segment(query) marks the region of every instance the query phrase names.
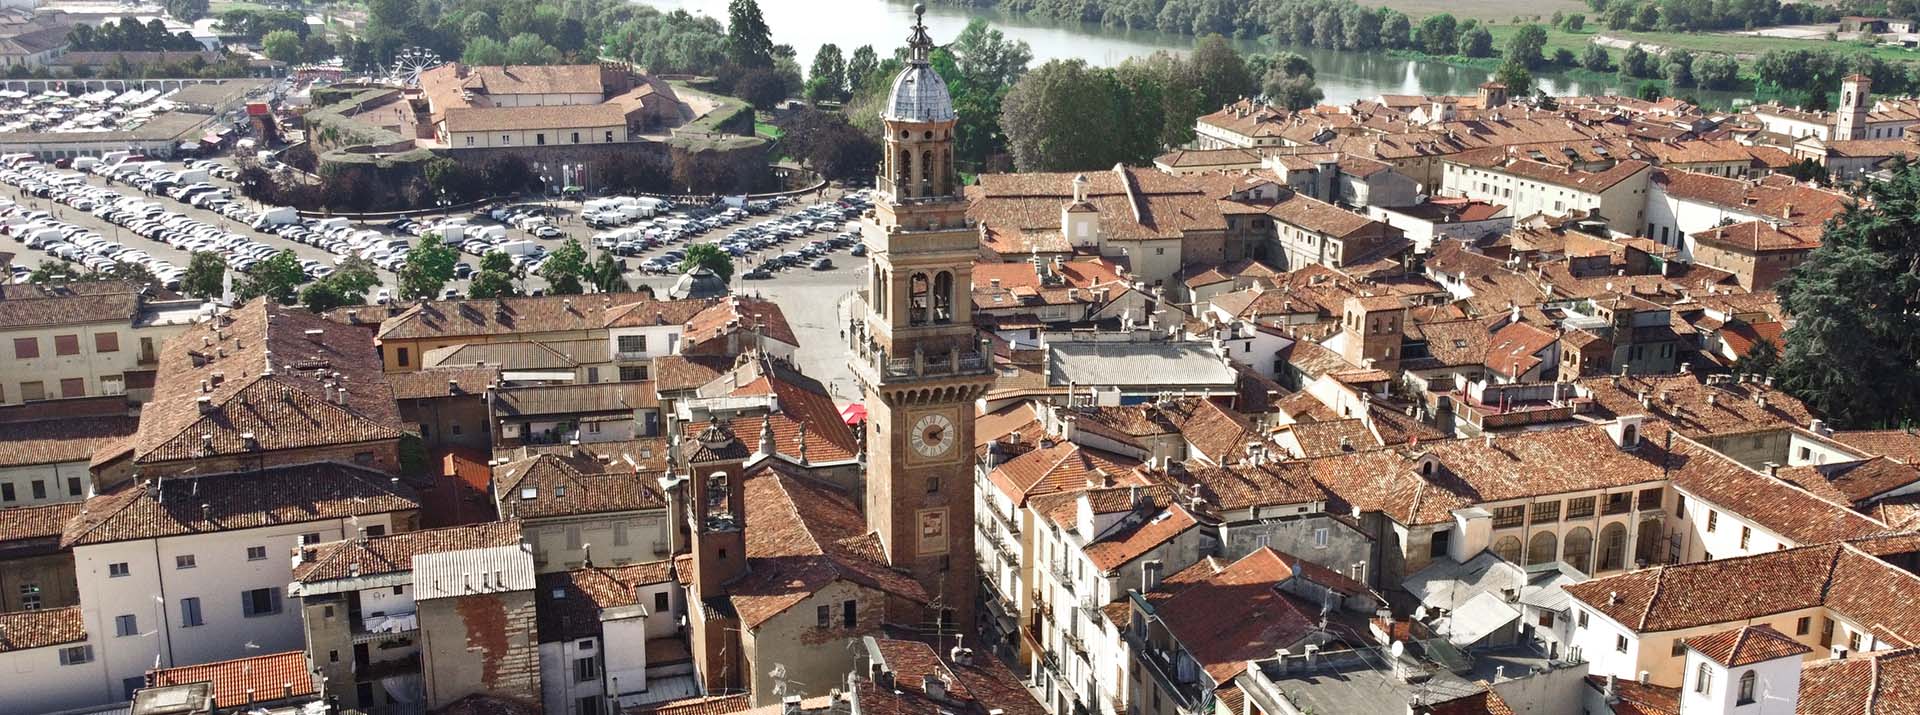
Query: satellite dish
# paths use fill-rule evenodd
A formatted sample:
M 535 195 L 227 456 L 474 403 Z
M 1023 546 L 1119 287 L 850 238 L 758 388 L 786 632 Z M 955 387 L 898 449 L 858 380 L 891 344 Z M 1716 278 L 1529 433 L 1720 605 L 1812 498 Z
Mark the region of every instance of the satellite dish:
M 1394 641 L 1391 645 L 1389 651 L 1392 657 L 1397 660 L 1403 657 L 1405 650 L 1405 644 L 1401 641 Z

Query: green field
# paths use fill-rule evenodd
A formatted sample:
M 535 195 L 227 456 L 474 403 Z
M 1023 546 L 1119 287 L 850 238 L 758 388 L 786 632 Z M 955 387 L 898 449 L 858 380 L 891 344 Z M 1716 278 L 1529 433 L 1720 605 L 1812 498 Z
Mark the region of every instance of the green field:
M 756 120 L 755 127 L 755 134 L 772 139 L 779 139 L 782 135 L 782 130 L 777 126 L 767 122 Z
M 1537 0 L 1523 4 L 1524 10 L 1509 0 L 1358 0 L 1362 4 L 1368 6 L 1389 6 L 1416 19 L 1439 13 L 1450 13 L 1459 18 L 1473 18 L 1485 21 L 1495 21 L 1506 24 L 1518 15 L 1539 15 L 1543 22 L 1555 12 L 1593 14 L 1582 0 Z

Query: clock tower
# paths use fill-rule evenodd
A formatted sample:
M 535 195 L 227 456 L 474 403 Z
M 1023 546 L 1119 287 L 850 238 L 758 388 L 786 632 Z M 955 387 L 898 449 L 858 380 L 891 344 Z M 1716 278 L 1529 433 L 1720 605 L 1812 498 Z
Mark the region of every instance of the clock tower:
M 928 61 L 934 45 L 923 22 L 924 6 L 916 6 L 907 65 L 894 80 L 882 117 L 886 132 L 885 154 L 876 183 L 879 196 L 863 224 L 863 240 L 868 250 L 868 283 L 849 325 L 850 356 L 867 408 L 866 516 L 868 528 L 878 535 L 889 563 L 914 575 L 934 600 L 923 625 L 946 634 L 972 635 L 978 569 L 974 560 L 973 434 L 975 402 L 993 381 L 989 361 L 971 318 L 971 267 L 978 252 L 977 231 L 966 218 L 967 203 L 952 162 L 955 114 L 947 87 Z

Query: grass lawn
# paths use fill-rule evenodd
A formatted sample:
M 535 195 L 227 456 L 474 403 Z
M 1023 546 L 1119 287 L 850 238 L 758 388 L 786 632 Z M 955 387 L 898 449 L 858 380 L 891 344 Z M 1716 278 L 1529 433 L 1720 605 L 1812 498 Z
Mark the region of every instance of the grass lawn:
M 217 16 L 229 10 L 246 9 L 261 12 L 278 9 L 270 6 L 254 2 L 249 2 L 245 0 L 216 0 L 209 3 L 209 15 Z
M 772 139 L 779 139 L 782 135 L 782 130 L 774 124 L 756 120 L 755 125 L 755 134 Z
M 1441 13 L 1450 13 L 1459 18 L 1473 18 L 1485 21 L 1497 21 L 1503 24 L 1509 23 L 1517 15 L 1538 15 L 1543 23 L 1555 12 L 1593 14 L 1582 0 L 1534 0 L 1523 5 L 1506 0 L 1358 0 L 1363 6 L 1389 6 L 1415 19 Z

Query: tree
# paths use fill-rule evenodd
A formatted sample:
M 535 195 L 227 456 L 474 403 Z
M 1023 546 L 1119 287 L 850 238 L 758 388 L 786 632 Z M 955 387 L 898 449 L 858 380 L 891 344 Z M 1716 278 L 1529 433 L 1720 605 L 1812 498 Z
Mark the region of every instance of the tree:
M 1620 72 L 1628 77 L 1637 78 L 1651 78 L 1657 76 L 1656 65 L 1651 55 L 1637 44 L 1628 48 L 1623 55 L 1620 64 Z
M 222 255 L 209 251 L 194 251 L 191 256 L 188 266 L 182 277 L 181 290 L 189 296 L 203 300 L 210 300 L 222 297 L 224 280 L 227 264 Z
M 548 281 L 550 294 L 580 294 L 584 292 L 584 280 L 588 267 L 586 252 L 576 238 L 568 238 L 556 249 L 550 253 L 539 268 L 538 273 Z
M 1763 338 L 1754 344 L 1747 354 L 1739 357 L 1731 367 L 1736 374 L 1751 374 L 1769 378 L 1779 365 L 1780 357 L 1779 351 L 1772 340 Z
M 1420 23 L 1416 41 L 1422 51 L 1431 55 L 1446 55 L 1454 53 L 1458 46 L 1456 34 L 1457 20 L 1447 12 L 1425 17 Z
M 1024 172 L 1082 170 L 1110 167 L 1116 162 L 1121 131 L 1136 118 L 1129 116 L 1124 123 L 1114 109 L 1119 84 L 1111 71 L 1089 67 L 1084 60 L 1052 60 L 1030 72 L 1011 88 L 1004 100 L 1000 122 L 1017 170 Z M 1136 64 L 1135 74 L 1148 76 L 1143 64 Z M 1153 127 L 1153 135 L 1157 138 L 1161 128 Z
M 1390 49 L 1409 49 L 1413 43 L 1411 22 L 1408 16 L 1390 8 L 1380 8 L 1379 13 L 1381 17 L 1381 46 Z
M 1588 44 L 1583 51 L 1580 64 L 1585 69 L 1595 72 L 1607 72 L 1613 70 L 1611 57 L 1605 48 L 1597 44 Z
M 1494 80 L 1506 86 L 1510 96 L 1524 96 L 1532 94 L 1534 86 L 1534 78 L 1531 72 L 1521 61 L 1507 61 L 1495 72 Z
M 428 300 L 438 298 L 446 284 L 454 279 L 455 268 L 459 255 L 455 249 L 447 245 L 438 233 L 428 232 L 418 238 L 407 254 L 404 263 L 398 273 L 399 295 L 402 300 Z
M 1217 107 L 1243 98 L 1254 92 L 1256 79 L 1248 71 L 1244 59 L 1221 35 L 1213 34 L 1201 38 L 1186 62 L 1193 80 L 1193 86 L 1199 90 L 1202 104 L 1209 107 Z
M 839 47 L 831 43 L 826 43 L 819 48 L 813 60 L 807 82 L 808 99 L 813 101 L 828 100 L 842 100 L 845 95 L 847 83 L 845 60 Z
M 1815 159 L 1807 158 L 1792 163 L 1782 169 L 1781 173 L 1794 179 L 1800 181 L 1812 182 L 1824 186 L 1831 185 L 1831 177 L 1826 167 Z
M 777 73 L 770 69 L 752 69 L 742 74 L 733 87 L 733 95 L 751 104 L 757 110 L 770 112 L 788 96 L 787 88 Z
M 522 271 L 505 252 L 492 251 L 482 256 L 478 271 L 473 274 L 469 288 L 469 297 L 474 299 L 508 297 L 520 295 L 516 281 L 522 277 Z
M 1694 79 L 1702 88 L 1717 90 L 1729 89 L 1737 83 L 1739 66 L 1733 57 L 1724 53 L 1711 52 L 1700 54 L 1694 57 L 1692 63 L 1692 74 Z
M 852 125 L 843 114 L 802 108 L 778 118 L 777 123 L 782 130 L 781 143 L 787 153 L 829 180 L 839 180 L 872 175 L 883 157 L 880 142 Z
M 319 313 L 330 311 L 345 305 L 359 304 L 361 301 L 350 301 L 345 298 L 334 284 L 329 281 L 316 281 L 301 290 L 299 296 L 301 304 L 310 312 Z
M 374 263 L 358 256 L 348 255 L 334 271 L 321 281 L 328 284 L 349 304 L 361 304 L 365 302 L 366 292 L 382 284 Z
M 1665 95 L 1665 89 L 1659 81 L 1648 80 L 1640 83 L 1635 91 L 1635 96 L 1641 100 L 1650 102 L 1659 100 Z
M 1262 81 L 1262 92 L 1269 102 L 1294 111 L 1315 106 L 1325 95 L 1314 83 L 1315 71 L 1311 63 L 1302 56 L 1287 52 L 1276 59 Z
M 871 45 L 863 45 L 852 52 L 847 61 L 845 70 L 847 86 L 842 89 L 849 95 L 859 92 L 862 86 L 875 71 L 879 63 L 876 53 Z
M 1473 58 L 1491 57 L 1493 40 L 1491 33 L 1484 28 L 1477 27 L 1460 34 L 1458 53 L 1463 56 Z
M 1695 80 L 1692 74 L 1693 55 L 1690 51 L 1679 48 L 1672 48 L 1664 55 L 1663 74 L 1673 88 L 1690 87 L 1694 85 Z
M 55 261 L 42 263 L 33 270 L 29 276 L 29 282 L 36 284 L 42 284 L 71 282 L 85 279 L 89 275 L 86 270 L 66 260 L 62 259 Z
M 773 46 L 770 30 L 756 0 L 730 0 L 728 6 L 727 39 L 727 56 L 730 63 L 743 67 L 770 69 L 773 65 Z
M 1505 49 L 1507 62 L 1517 62 L 1529 70 L 1537 68 L 1545 60 L 1542 53 L 1547 41 L 1546 29 L 1539 24 L 1529 23 L 1519 28 L 1509 39 Z
M 620 262 L 611 254 L 603 251 L 587 269 L 585 277 L 588 284 L 598 293 L 616 293 L 629 291 L 631 288 L 624 278 Z
M 1920 245 L 1910 240 L 1920 229 L 1920 166 L 1898 160 L 1888 182 L 1870 181 L 1863 186 L 1867 201 L 1852 204 L 1827 226 L 1820 244 L 1775 287 L 1783 310 L 1796 319 L 1785 335 L 1786 349 L 1775 375 L 1782 387 L 1840 428 L 1860 428 L 1897 425 L 1920 417 L 1920 344 L 1912 339 L 1920 330 Z
M 1583 31 L 1586 19 L 1585 15 L 1576 13 L 1567 16 L 1563 18 L 1559 25 L 1564 31 L 1571 33 L 1577 33 Z
M 207 16 L 209 9 L 209 0 L 166 0 L 163 5 L 168 14 L 183 22 L 192 23 Z
M 250 267 L 236 289 L 242 303 L 263 295 L 282 304 L 294 303 L 297 288 L 306 278 L 304 270 L 299 264 L 297 255 L 290 248 L 279 252 L 265 260 Z
M 976 19 L 967 25 L 950 45 L 934 52 L 933 66 L 947 82 L 957 114 L 955 149 L 958 161 L 965 165 L 981 167 L 992 156 L 1006 152 L 1006 140 L 998 122 L 1003 100 L 1011 85 L 1027 72 L 1032 53 L 1026 42 L 1006 38 L 1003 33 Z
M 1572 50 L 1563 47 L 1554 49 L 1551 63 L 1556 66 L 1566 68 L 1578 67 L 1579 61 L 1576 55 Z
M 301 55 L 301 39 L 296 33 L 286 30 L 275 30 L 266 34 L 261 41 L 261 45 L 268 57 L 274 60 L 291 64 L 299 62 Z
M 698 268 L 705 268 L 718 276 L 724 281 L 730 281 L 733 273 L 732 257 L 714 244 L 703 243 L 689 246 L 679 268 L 682 273 L 691 272 Z
M 122 261 L 117 261 L 110 270 L 113 277 L 145 287 L 157 290 L 164 288 L 163 283 L 156 274 L 144 264 Z

